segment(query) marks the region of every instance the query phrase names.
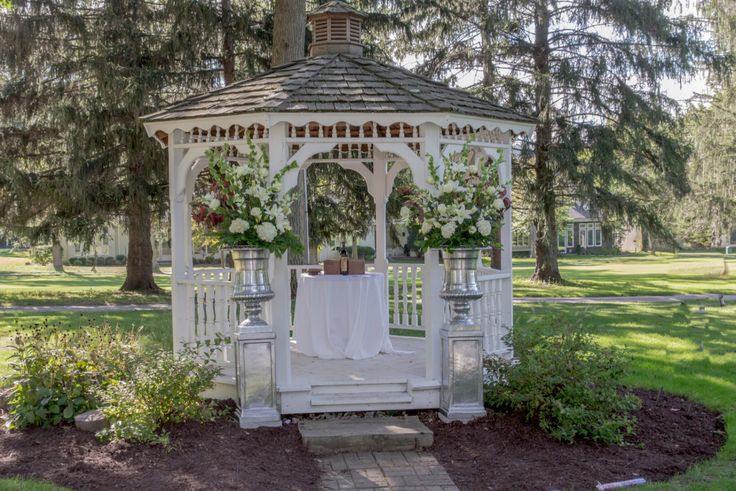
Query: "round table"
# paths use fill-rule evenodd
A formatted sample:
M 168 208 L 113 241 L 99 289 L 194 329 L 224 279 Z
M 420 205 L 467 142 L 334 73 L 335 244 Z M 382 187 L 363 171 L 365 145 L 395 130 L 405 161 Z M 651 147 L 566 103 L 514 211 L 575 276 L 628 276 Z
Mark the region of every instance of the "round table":
M 389 336 L 388 310 L 385 286 L 385 276 L 381 273 L 368 273 L 361 275 L 322 275 L 311 276 L 303 273 L 299 279 L 295 311 L 294 334 L 297 349 L 306 355 L 327 359 L 363 359 L 375 356 L 380 352 L 394 353 Z

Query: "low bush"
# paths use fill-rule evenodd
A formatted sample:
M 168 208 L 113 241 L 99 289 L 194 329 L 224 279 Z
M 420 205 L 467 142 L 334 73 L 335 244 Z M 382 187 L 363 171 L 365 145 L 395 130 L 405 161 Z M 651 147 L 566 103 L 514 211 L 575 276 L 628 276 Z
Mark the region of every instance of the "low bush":
M 162 350 L 149 353 L 130 379 L 113 381 L 102 392 L 103 412 L 110 425 L 97 435 L 106 440 L 121 440 L 168 445 L 169 441 L 167 433 L 161 430 L 162 425 L 169 423 L 178 423 L 190 420 L 204 421 L 213 419 L 216 415 L 213 405 L 205 401 L 200 395 L 205 390 L 211 388 L 220 370 L 212 359 L 202 359 L 195 348 L 187 348 L 177 354 Z
M 490 357 L 485 360 L 485 401 L 487 406 L 500 410 L 521 411 L 555 439 L 570 443 L 577 439 L 586 439 L 607 444 L 621 444 L 626 436 L 633 433 L 635 419 L 628 413 L 639 406 L 639 399 L 626 392 L 620 383 L 625 371 L 625 358 L 620 350 L 600 347 L 579 323 L 570 324 L 558 320 L 558 326 L 531 325 L 508 335 L 505 342 L 513 344 L 518 363 L 496 357 Z
M 103 439 L 168 444 L 168 436 L 161 429 L 162 425 L 190 420 L 206 420 L 215 417 L 216 411 L 199 396 L 202 391 L 212 387 L 220 369 L 216 364 L 214 355 L 227 339 L 221 336 L 207 346 L 193 345 L 176 354 L 167 350 L 142 348 L 137 333 L 121 333 L 108 325 L 90 326 L 82 330 L 64 331 L 57 326 L 42 324 L 15 336 L 12 343 L 9 408 L 6 424 L 13 430 L 33 426 L 48 426 L 73 421 L 75 414 L 100 407 L 111 425 L 97 435 Z
M 104 265 L 107 266 L 113 266 L 117 265 L 117 262 L 115 258 L 110 256 L 104 258 Z
M 129 378 L 140 354 L 140 350 L 135 334 L 116 333 L 109 325 L 96 326 L 76 331 L 63 331 L 57 326 L 42 324 L 17 335 L 12 339 L 10 363 L 11 370 L 8 422 L 11 429 L 18 429 L 30 426 L 46 426 L 72 421 L 75 415 L 98 406 L 99 401 L 98 390 L 110 380 Z
M 42 246 L 38 246 L 32 247 L 29 251 L 29 258 L 32 263 L 44 266 L 50 264 L 53 260 L 53 256 L 52 247 L 47 245 Z
M 125 265 L 127 260 L 126 255 L 122 254 L 118 254 L 120 255 L 116 255 L 115 258 L 118 264 L 121 265 Z

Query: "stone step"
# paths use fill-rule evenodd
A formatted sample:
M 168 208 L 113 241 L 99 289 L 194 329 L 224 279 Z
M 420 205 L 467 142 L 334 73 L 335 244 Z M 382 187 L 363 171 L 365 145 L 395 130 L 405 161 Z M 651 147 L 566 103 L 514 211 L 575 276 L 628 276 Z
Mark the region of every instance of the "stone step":
M 314 420 L 299 421 L 299 430 L 303 442 L 310 452 L 318 454 L 348 452 L 414 450 L 431 446 L 433 442 L 433 434 L 415 415 L 405 417 L 380 417 Z
M 329 393 L 313 394 L 310 400 L 311 406 L 341 406 L 346 405 L 357 406 L 361 406 L 380 403 L 388 404 L 411 403 L 413 399 L 411 395 L 407 392 L 382 391 L 378 392 L 349 392 Z M 356 408 L 353 410 L 360 410 L 360 408 Z

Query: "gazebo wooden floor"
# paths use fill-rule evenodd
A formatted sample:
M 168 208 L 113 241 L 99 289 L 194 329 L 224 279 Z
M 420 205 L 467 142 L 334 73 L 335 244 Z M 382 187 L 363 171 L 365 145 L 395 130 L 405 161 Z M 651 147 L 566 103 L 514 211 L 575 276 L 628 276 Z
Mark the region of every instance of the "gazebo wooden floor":
M 295 343 L 292 339 L 291 352 L 292 385 L 311 385 L 318 381 L 322 383 L 379 381 L 383 382 L 396 381 L 405 381 L 409 378 L 424 378 L 426 362 L 424 346 L 424 338 L 416 337 L 392 336 L 391 339 L 394 349 L 404 353 L 382 354 L 372 358 L 361 360 L 342 359 L 338 360 L 325 360 L 313 357 L 309 357 L 299 352 Z

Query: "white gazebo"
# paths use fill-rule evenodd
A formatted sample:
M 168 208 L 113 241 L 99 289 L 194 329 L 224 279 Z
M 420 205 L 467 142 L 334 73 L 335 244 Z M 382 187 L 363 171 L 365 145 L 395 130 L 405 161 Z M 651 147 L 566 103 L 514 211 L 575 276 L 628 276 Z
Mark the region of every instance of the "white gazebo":
M 173 331 L 174 344 L 211 341 L 220 336 L 231 336 L 242 314 L 232 301 L 233 271 L 229 269 L 196 269 L 192 263 L 191 202 L 198 174 L 207 166 L 206 150 L 228 144 L 233 150 L 233 159 L 248 152 L 247 138 L 269 157 L 272 174 L 293 160 L 303 169 L 317 163 L 334 162 L 363 176 L 375 205 L 376 260 L 369 268 L 387 275 L 386 293 L 393 306 L 389 327 L 416 336 L 391 336 L 394 346 L 414 354 L 382 354 L 367 360 L 325 360 L 306 357 L 293 349 L 290 276 L 315 265 L 288 265 L 287 257 L 271 258 L 271 284 L 276 297 L 266 304 L 265 316 L 274 331 L 270 376 L 263 382 L 264 401 L 282 414 L 345 411 L 439 408 L 444 371 L 440 332 L 446 317 L 446 306 L 439 296 L 443 273 L 438 251 L 428 251 L 423 264 L 389 263 L 386 252 L 386 201 L 399 171 L 408 168 L 418 186 L 426 186 L 428 157 L 438 163 L 467 143 L 492 157 L 502 155 L 501 180 L 510 183 L 513 136 L 533 130 L 532 119 L 405 70 L 363 57 L 360 41 L 362 14 L 335 0 L 309 15 L 313 33 L 310 57 L 282 65 L 253 78 L 184 101 L 143 118 L 148 133 L 168 149 L 171 222 Z M 481 327 L 483 351 L 506 356 L 511 350 L 500 340 L 512 325 L 511 216 L 507 211 L 503 228 L 500 268 L 480 267 L 479 281 L 485 296 L 473 305 L 472 316 Z M 232 349 L 225 349 L 218 358 L 224 369 L 212 395 L 235 398 L 235 369 Z M 295 187 L 297 172 L 288 173 L 284 189 Z

